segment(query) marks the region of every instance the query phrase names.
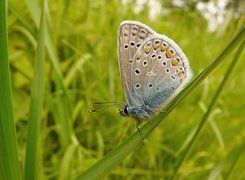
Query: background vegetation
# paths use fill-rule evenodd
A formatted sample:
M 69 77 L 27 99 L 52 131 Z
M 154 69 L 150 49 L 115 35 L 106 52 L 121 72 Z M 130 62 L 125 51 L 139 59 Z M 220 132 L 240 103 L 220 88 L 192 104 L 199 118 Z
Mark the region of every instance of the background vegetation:
M 183 4 L 176 4 L 171 1 L 152 1 L 141 3 L 126 1 L 103 1 L 98 0 L 70 1 L 49 1 L 45 7 L 46 25 L 40 25 L 41 8 L 36 1 L 22 1 L 10 0 L 8 6 L 8 44 L 14 112 L 18 150 L 18 154 L 22 176 L 29 174 L 25 162 L 29 153 L 26 154 L 28 132 L 34 127 L 27 123 L 35 114 L 30 110 L 36 69 L 34 61 L 38 59 L 37 54 L 42 54 L 42 50 L 36 50 L 37 44 L 42 45 L 42 33 L 46 27 L 45 37 L 46 55 L 44 63 L 44 102 L 40 124 L 40 129 L 37 124 L 38 145 L 37 168 L 37 179 L 73 179 L 90 167 L 135 132 L 135 123 L 133 119 L 121 117 L 116 109 L 91 114 L 87 111 L 93 107 L 92 102 L 125 101 L 120 80 L 117 58 L 117 29 L 120 22 L 127 19 L 140 21 L 148 25 L 158 32 L 167 35 L 176 41 L 188 57 L 195 76 L 201 72 L 229 43 L 244 23 L 244 5 L 239 1 L 229 2 L 224 10 L 224 20 L 216 27 L 210 28 L 211 16 L 208 21 L 198 8 L 197 2 L 187 1 Z M 243 152 L 244 148 L 245 86 L 245 70 L 243 53 L 214 107 L 205 126 L 178 172 L 178 178 L 183 179 L 239 179 L 245 178 L 244 165 L 245 157 Z M 196 129 L 209 106 L 212 99 L 235 55 L 235 51 L 226 57 L 226 61 L 222 64 L 198 86 L 168 116 L 138 147 L 104 177 L 106 179 L 166 179 L 172 176 L 180 159 L 188 146 Z

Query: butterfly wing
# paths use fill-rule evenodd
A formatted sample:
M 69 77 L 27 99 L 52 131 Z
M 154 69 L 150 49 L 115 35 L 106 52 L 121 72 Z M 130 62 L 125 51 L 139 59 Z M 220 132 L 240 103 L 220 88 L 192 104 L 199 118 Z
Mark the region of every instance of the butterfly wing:
M 144 40 L 144 44 L 136 51 L 133 63 L 131 68 L 131 73 L 132 81 L 131 79 L 132 92 L 135 92 L 136 96 L 143 100 L 145 105 L 150 109 L 154 110 L 158 108 L 173 98 L 176 94 L 180 92 L 184 85 L 190 80 L 191 76 L 190 68 L 188 60 L 185 55 L 179 47 L 174 41 L 167 37 L 159 34 L 155 34 L 150 36 Z
M 133 86 L 134 80 L 131 73 L 135 59 L 135 54 L 138 49 L 140 49 L 143 44 L 145 39 L 157 33 L 155 32 L 147 26 L 143 24 L 136 21 L 124 21 L 120 24 L 118 32 L 118 47 L 119 63 L 121 78 L 123 85 L 126 100 L 129 105 L 136 105 L 142 103 L 140 98 L 135 94 Z

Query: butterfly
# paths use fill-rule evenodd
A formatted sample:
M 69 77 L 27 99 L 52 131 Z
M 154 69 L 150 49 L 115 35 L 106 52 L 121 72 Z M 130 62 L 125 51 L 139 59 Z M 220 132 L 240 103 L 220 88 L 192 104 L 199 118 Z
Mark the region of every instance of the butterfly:
M 125 98 L 127 102 L 119 111 L 122 116 L 132 116 L 136 121 L 136 127 L 142 138 L 143 136 L 139 128 L 139 124 L 144 120 L 148 120 L 151 116 L 157 112 L 179 93 L 190 79 L 192 75 L 190 66 L 187 58 L 178 45 L 171 39 L 164 35 L 159 34 L 146 25 L 137 21 L 130 21 L 128 20 L 121 23 L 118 30 L 118 59 L 121 79 L 123 86 Z

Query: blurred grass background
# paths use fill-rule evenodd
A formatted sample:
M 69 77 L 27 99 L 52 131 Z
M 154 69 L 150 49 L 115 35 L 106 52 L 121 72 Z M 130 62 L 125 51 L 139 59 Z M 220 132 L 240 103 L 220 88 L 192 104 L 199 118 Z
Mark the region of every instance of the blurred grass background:
M 223 10 L 223 20 L 215 27 L 215 19 L 220 19 L 217 12 L 213 18 L 200 9 L 209 3 L 218 3 L 212 0 L 203 2 L 186 1 L 182 4 L 177 1 L 108 1 L 90 0 L 78 1 L 59 1 L 48 2 L 45 14 L 47 18 L 46 50 L 47 54 L 44 66 L 44 103 L 40 134 L 40 158 L 39 179 L 72 179 L 95 163 L 135 131 L 135 123 L 133 119 L 121 117 L 116 109 L 93 114 L 88 114 L 93 102 L 116 101 L 125 101 L 120 80 L 117 58 L 117 29 L 120 22 L 127 19 L 140 21 L 148 25 L 158 32 L 167 35 L 176 41 L 186 54 L 195 75 L 201 72 L 224 48 L 244 23 L 244 4 L 240 1 L 230 1 Z M 245 98 L 244 94 L 245 82 L 244 52 L 210 116 L 209 121 L 179 172 L 181 179 L 226 179 L 229 173 L 230 179 L 239 179 L 245 178 L 244 167 L 244 136 Z M 160 124 L 142 144 L 107 175 L 104 179 L 166 179 L 172 175 L 177 161 L 184 151 L 193 133 L 205 112 L 230 63 L 226 61 L 193 92 L 169 115 L 164 123 Z M 19 151 L 19 157 L 22 172 L 24 167 L 30 104 L 34 70 L 34 60 L 37 41 L 37 29 L 39 22 L 41 8 L 31 1 L 22 2 L 14 0 L 10 0 L 8 12 L 9 52 L 13 97 L 14 113 Z M 222 8 L 218 7 L 217 11 L 222 13 Z

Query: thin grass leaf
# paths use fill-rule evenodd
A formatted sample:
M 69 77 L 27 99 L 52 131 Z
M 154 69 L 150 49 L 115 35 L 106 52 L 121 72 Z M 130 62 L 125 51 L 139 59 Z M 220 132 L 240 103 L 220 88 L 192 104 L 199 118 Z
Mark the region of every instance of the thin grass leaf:
M 17 180 L 21 179 L 20 168 L 19 166 L 17 144 L 15 128 L 14 119 L 12 99 L 12 92 L 10 78 L 10 73 L 8 55 L 8 50 L 7 15 L 7 1 L 1 0 L 0 3 L 0 23 L 1 21 L 0 30 L 0 104 L 1 102 L 0 109 L 0 179 Z
M 8 4 L 8 8 L 10 11 L 11 12 L 15 15 L 16 18 L 20 20 L 25 28 L 34 36 L 35 36 L 35 32 L 32 26 L 30 26 L 30 24 L 26 18 L 24 17 L 23 16 L 18 9 L 15 8 L 15 5 L 14 7 L 10 1 Z
M 137 132 L 130 137 L 105 156 L 103 158 L 79 176 L 76 178 L 80 180 L 83 179 L 98 179 L 106 174 L 114 167 L 119 163 L 131 152 L 143 141 Z M 199 84 L 212 72 L 217 68 L 217 67 L 232 50 L 242 41 L 244 36 L 245 30 L 244 25 L 241 30 L 228 45 L 212 63 L 185 87 L 181 93 L 169 103 L 164 112 L 159 114 L 154 120 L 155 124 L 158 125 L 174 108 L 176 106 L 182 101 L 184 97 L 192 91 Z M 151 133 L 155 127 L 149 121 L 140 129 L 146 137 Z
M 34 75 L 32 93 L 31 97 L 30 114 L 30 118 L 28 122 L 28 128 L 27 147 L 26 151 L 25 172 L 25 178 L 26 180 L 33 179 L 33 180 L 38 179 L 38 170 L 40 159 L 39 155 L 40 155 L 38 148 L 39 144 L 40 127 L 42 115 L 43 100 L 44 92 L 44 71 L 45 49 L 45 23 L 46 25 L 45 18 L 45 2 L 44 0 L 43 5 L 43 6 L 39 29 L 38 40 L 36 55 L 34 65 Z
M 51 59 L 52 64 L 56 73 L 58 77 L 58 81 L 66 94 L 67 94 L 65 87 L 63 82 L 62 73 L 59 66 L 57 54 L 51 39 L 50 34 L 46 29 L 45 31 L 46 41 L 45 43 L 47 47 L 47 50 Z M 38 26 L 38 22 L 40 18 L 40 9 L 38 6 L 38 1 L 36 0 L 26 0 L 26 3 L 29 10 L 33 18 L 35 24 Z M 25 21 L 22 21 L 22 23 L 25 23 Z M 69 107 L 68 105 L 68 109 L 70 109 Z M 22 16 L 17 16 L 20 17 Z M 20 14 L 19 12 L 18 14 Z M 22 20 L 21 18 L 20 20 Z
M 195 133 L 183 154 L 180 159 L 180 161 L 179 161 L 172 177 L 170 178 L 172 179 L 176 179 L 179 171 L 184 162 L 192 148 L 194 147 L 195 143 L 201 132 L 208 120 L 209 116 L 212 111 L 214 106 L 224 87 L 227 81 L 231 74 L 231 73 L 235 66 L 241 54 L 244 47 L 244 39 L 242 39 L 243 41 L 240 46 L 237 52 L 222 81 L 209 105 L 207 110 L 198 126 L 198 127 Z
M 230 166 L 230 167 L 227 172 L 224 176 L 226 180 L 232 179 L 231 177 L 232 173 L 238 164 L 239 161 L 243 153 L 244 153 L 245 144 L 244 142 L 241 146 L 236 149 L 236 152 L 233 152 L 232 150 L 232 155 L 230 152 L 230 157 L 231 155 L 235 156 L 235 157 L 231 165 Z
M 70 116 L 72 111 L 71 109 L 70 102 L 68 94 L 67 89 L 65 86 L 64 81 L 62 74 L 61 69 L 58 62 L 58 56 L 50 34 L 48 30 L 46 28 L 45 33 L 45 43 L 47 50 L 48 53 L 50 57 L 51 62 L 53 66 L 55 74 L 55 82 L 57 86 L 57 92 L 59 92 L 59 101 L 63 104 L 61 104 L 62 109 L 61 111 L 63 115 L 64 123 L 62 124 L 61 125 L 64 132 L 66 141 L 65 146 L 68 146 L 71 140 L 71 135 L 72 137 L 71 130 L 71 125 L 69 119 Z M 37 0 L 31 1 L 33 0 L 26 0 L 26 3 L 29 10 L 33 18 L 35 25 L 36 23 L 37 26 L 40 15 L 40 11 Z
M 69 179 L 70 176 L 71 178 L 71 171 L 72 171 L 71 167 L 72 159 L 75 153 L 76 149 L 76 145 L 71 143 L 66 149 L 66 152 L 65 152 L 61 162 L 60 172 L 59 174 L 59 178 L 57 179 L 61 180 L 65 179 Z
M 26 0 L 26 5 L 27 3 L 28 8 L 30 11 L 31 15 L 34 20 L 34 22 L 37 28 L 39 25 L 40 18 L 41 14 L 41 11 L 38 4 L 38 0 Z
M 223 179 L 231 179 L 231 175 L 239 161 L 240 158 L 244 150 L 245 144 L 244 142 L 243 144 L 239 145 L 239 146 L 232 149 L 223 160 L 216 165 L 215 166 L 209 174 L 208 178 L 207 178 L 208 180 L 219 179 L 219 177 L 223 177 Z M 230 165 L 229 166 L 226 173 L 225 171 L 226 167 L 226 166 L 226 165 Z M 232 179 L 237 179 L 237 177 L 233 177 Z M 238 175 L 238 177 L 243 177 L 239 175 Z

